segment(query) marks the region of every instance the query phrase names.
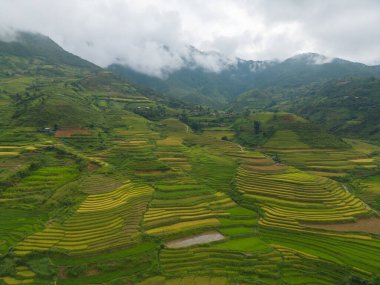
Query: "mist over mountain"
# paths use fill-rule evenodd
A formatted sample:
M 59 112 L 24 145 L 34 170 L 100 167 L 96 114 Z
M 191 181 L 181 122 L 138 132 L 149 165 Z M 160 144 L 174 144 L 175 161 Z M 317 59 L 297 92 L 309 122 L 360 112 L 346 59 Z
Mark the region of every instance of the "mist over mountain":
M 66 63 L 75 65 L 90 66 L 94 67 L 95 65 L 82 59 L 81 58 L 66 51 L 50 38 L 46 36 L 39 33 L 33 33 L 22 31 L 17 31 L 4 40 L 0 39 L 1 44 L 0 51 L 2 55 L 4 54 L 28 57 L 29 56 L 36 56 L 43 57 L 47 59 L 53 63 L 56 62 Z
M 349 77 L 366 77 L 380 74 L 380 66 L 371 66 L 338 58 L 329 58 L 323 55 L 312 53 L 299 54 L 282 61 L 258 61 L 238 59 L 234 62 L 223 60 L 222 55 L 213 53 L 214 58 L 218 59 L 220 69 L 213 70 L 197 65 L 194 60 L 186 61 L 186 65 L 178 70 L 170 72 L 163 78 L 155 77 L 139 72 L 128 66 L 117 64 L 110 65 L 108 69 L 121 76 L 139 85 L 144 85 L 171 96 L 176 96 L 192 102 L 215 102 L 214 98 L 218 98 L 224 102 L 232 99 L 241 93 L 251 88 L 284 87 L 293 87 Z M 193 49 L 193 55 L 208 54 Z
M 315 46 L 323 46 L 323 39 L 336 34 L 325 27 L 326 35 L 313 37 L 319 31 L 313 22 L 324 25 L 314 14 L 336 14 L 335 8 L 345 8 L 336 4 L 324 7 L 323 2 L 286 0 L 276 1 L 213 0 L 209 1 L 157 0 L 130 1 L 82 0 L 53 1 L 3 0 L 0 9 L 0 285 L 28 284 L 87 285 L 101 284 L 124 285 L 167 285 L 171 284 L 212 285 L 250 284 L 293 285 L 379 285 L 380 281 L 380 80 L 379 67 L 323 55 Z M 2 33 L 2 22 L 29 27 Z M 339 10 L 344 19 L 330 22 L 346 25 L 353 19 Z M 364 19 L 370 23 L 370 9 L 377 6 L 367 4 Z M 249 60 L 275 57 L 282 60 Z M 270 15 L 260 16 L 267 9 L 271 10 Z M 321 54 L 303 52 L 317 49 Z M 34 27 L 39 33 L 26 32 Z M 373 52 L 367 58 L 377 59 Z M 359 19 L 352 24 L 361 26 Z M 345 39 L 345 34 L 335 44 Z

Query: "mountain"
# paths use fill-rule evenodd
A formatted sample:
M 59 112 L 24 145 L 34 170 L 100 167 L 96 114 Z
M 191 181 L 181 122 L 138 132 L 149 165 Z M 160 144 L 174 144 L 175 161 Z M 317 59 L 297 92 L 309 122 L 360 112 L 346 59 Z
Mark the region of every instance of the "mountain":
M 184 65 L 181 69 L 175 71 L 169 72 L 162 78 L 150 76 L 135 70 L 125 65 L 117 64 L 113 64 L 108 67 L 112 72 L 137 84 L 149 87 L 162 93 L 170 97 L 180 98 L 186 102 L 196 104 L 204 104 L 215 107 L 222 107 L 233 98 L 244 91 L 252 87 L 253 77 L 268 68 L 276 64 L 276 61 L 254 61 L 238 59 L 234 60 L 224 58 L 221 54 L 214 52 L 202 52 L 190 46 L 189 56 L 182 58 Z M 203 62 L 213 61 L 212 68 Z
M 230 105 L 230 109 L 235 110 L 242 110 L 246 108 L 257 111 L 263 111 L 267 110 L 276 111 L 288 111 L 299 115 L 305 117 L 337 135 L 358 138 L 363 138 L 378 143 L 380 139 L 380 130 L 379 126 L 376 122 L 380 121 L 378 110 L 380 107 L 380 77 L 370 76 L 372 77 L 356 77 L 344 79 L 335 79 L 320 83 L 316 83 L 294 87 L 272 87 L 260 89 L 257 88 L 248 90 L 237 97 Z
M 81 58 L 66 51 L 48 37 L 37 33 L 21 32 L 16 32 L 12 41 L 0 41 L 0 56 L 2 60 L 2 64 L 4 64 L 5 57 L 18 57 L 24 59 L 39 59 L 48 64 L 63 64 L 73 66 L 80 68 L 94 69 L 99 69 L 97 66 Z
M 112 284 L 116 285 L 181 284 L 353 284 L 379 284 L 380 261 L 379 200 L 380 147 L 357 140 L 344 140 L 302 117 L 286 112 L 251 112 L 249 100 L 259 98 L 266 109 L 266 97 L 277 92 L 278 102 L 269 102 L 275 107 L 306 112 L 308 105 L 323 113 L 327 101 L 332 107 L 329 111 L 344 109 L 344 114 L 354 112 L 359 89 L 366 107 L 372 101 L 375 105 L 379 81 L 336 81 L 321 88 L 319 83 L 292 88 L 274 87 L 247 91 L 227 110 L 217 110 L 204 105 L 187 105 L 176 99 L 170 100 L 144 87 L 138 87 L 105 70 L 66 52 L 48 38 L 37 34 L 22 34 L 15 42 L 1 42 L 0 71 L 0 284 Z M 207 102 L 232 100 L 237 93 L 247 88 L 249 80 L 243 74 L 260 74 L 280 63 L 239 61 L 220 73 L 208 73 L 189 59 L 190 67 L 171 81 L 180 89 L 185 78 L 186 87 Z M 365 123 L 378 126 L 377 116 Z M 294 98 L 303 98 L 304 104 L 298 104 Z M 344 92 L 338 87 L 345 84 Z
M 366 77 L 380 74 L 380 66 L 369 66 L 361 63 L 357 63 L 337 58 L 330 59 L 322 55 L 311 53 L 304 54 L 300 54 L 290 58 L 259 73 L 255 79 L 255 87 L 261 88 L 277 86 L 278 87 L 297 87 L 299 86 L 317 82 L 323 82 L 328 80 L 345 78 L 350 77 Z
M 377 144 L 380 140 L 380 127 L 378 123 L 380 120 L 380 115 L 378 111 L 380 107 L 380 77 L 371 77 L 369 78 L 355 78 L 343 80 L 333 80 L 315 87 L 302 96 L 301 95 L 287 104 L 287 109 L 307 117 L 327 129 L 339 135 L 360 138 L 365 138 L 373 141 Z
M 369 66 L 364 64 L 352 62 L 338 58 L 330 59 L 322 55 L 311 53 L 307 53 L 294 56 L 281 62 L 279 61 L 255 61 L 238 59 L 233 63 L 226 63 L 223 69 L 217 72 L 213 72 L 197 66 L 190 62 L 182 68 L 176 71 L 169 73 L 166 77 L 162 78 L 153 77 L 136 71 L 129 67 L 118 64 L 113 64 L 108 67 L 111 71 L 137 84 L 147 86 L 165 94 L 169 96 L 179 97 L 188 102 L 208 104 L 215 107 L 219 107 L 224 105 L 245 91 L 252 88 L 282 87 L 297 87 L 317 82 L 322 82 L 334 79 L 338 79 L 352 77 L 366 77 L 380 74 L 380 66 Z
M 137 101 L 141 104 L 147 104 L 151 101 L 140 92 L 146 92 L 119 78 L 110 72 L 103 69 L 66 51 L 49 38 L 41 34 L 18 32 L 14 41 L 0 41 L 0 102 L 3 107 L 0 113 L 0 125 L 6 125 L 44 127 L 106 127 L 108 119 L 103 110 L 118 108 L 133 108 L 133 102 Z M 128 103 L 130 107 L 124 107 Z

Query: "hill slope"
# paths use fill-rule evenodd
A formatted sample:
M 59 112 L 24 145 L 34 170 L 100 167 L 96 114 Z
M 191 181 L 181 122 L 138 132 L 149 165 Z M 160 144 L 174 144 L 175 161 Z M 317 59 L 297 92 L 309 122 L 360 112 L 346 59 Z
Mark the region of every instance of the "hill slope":
M 246 108 L 251 108 L 255 110 L 274 110 L 289 111 L 304 116 L 328 130 L 341 136 L 345 136 L 368 139 L 378 143 L 380 134 L 378 123 L 380 119 L 377 111 L 380 105 L 380 78 L 376 77 L 370 77 L 368 78 L 350 78 L 342 80 L 333 80 L 320 84 L 312 84 L 294 88 L 281 88 L 253 89 L 241 94 L 232 105 L 232 109 L 239 110 Z
M 370 174 L 379 173 L 380 161 L 375 153 L 378 147 L 356 141 L 353 148 L 299 116 L 281 112 L 251 114 L 249 110 L 239 113 L 213 110 L 204 106 L 169 108 L 159 98 L 144 96 L 140 89 L 120 79 L 108 71 L 91 66 L 77 58 L 71 63 L 65 59 L 51 59 L 36 51 L 40 37 L 35 37 L 36 42 L 29 55 L 3 54 L 2 61 L 9 63 L 5 72 L 0 64 L 0 154 L 0 284 L 116 284 L 163 284 L 271 284 L 275 285 L 320 284 L 378 284 L 380 268 L 379 220 L 375 211 L 355 196 L 357 182 L 372 187 L 359 195 L 376 208 L 378 178 L 367 179 Z M 264 148 L 253 150 L 238 144 L 235 138 L 256 145 L 256 139 Z M 60 49 L 50 52 L 74 59 Z M 340 182 L 331 178 L 340 177 Z
M 224 69 L 218 72 L 208 71 L 193 64 L 189 63 L 182 68 L 169 74 L 164 78 L 152 77 L 135 71 L 127 66 L 116 64 L 109 66 L 110 70 L 119 75 L 130 80 L 135 83 L 149 87 L 159 91 L 169 96 L 180 97 L 189 102 L 207 104 L 218 107 L 222 106 L 245 91 L 252 88 L 260 88 L 277 87 L 281 88 L 288 87 L 297 87 L 314 83 L 318 83 L 334 79 L 338 79 L 352 77 L 366 77 L 380 74 L 380 66 L 369 66 L 340 59 L 329 59 L 321 55 L 311 53 L 298 55 L 281 62 L 275 61 L 255 61 L 239 60 L 234 64 L 226 64 Z
M 132 106 L 136 101 L 144 106 L 150 102 L 136 87 L 118 78 L 114 75 L 80 58 L 65 51 L 50 39 L 44 35 L 19 32 L 15 42 L 0 42 L 0 100 L 3 107 L 0 120 L 2 125 L 10 125 L 42 127 L 87 127 L 102 126 L 106 123 L 102 110 L 118 104 L 122 106 L 127 105 Z

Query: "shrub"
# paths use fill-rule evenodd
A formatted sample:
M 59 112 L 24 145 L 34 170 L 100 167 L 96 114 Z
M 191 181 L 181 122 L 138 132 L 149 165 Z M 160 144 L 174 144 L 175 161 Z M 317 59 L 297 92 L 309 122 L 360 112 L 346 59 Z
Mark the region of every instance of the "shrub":
M 32 271 L 41 276 L 42 277 L 51 277 L 55 275 L 55 269 L 48 258 L 39 258 L 41 259 L 37 259 L 29 261 L 28 264 Z
M 5 258 L 0 261 L 0 276 L 14 275 L 15 273 L 15 269 L 16 265 L 14 260 L 10 258 Z

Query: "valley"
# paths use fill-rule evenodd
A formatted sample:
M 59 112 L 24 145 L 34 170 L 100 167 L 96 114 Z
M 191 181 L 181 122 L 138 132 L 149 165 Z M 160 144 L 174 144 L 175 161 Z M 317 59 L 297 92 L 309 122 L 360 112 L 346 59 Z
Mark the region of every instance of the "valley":
M 182 101 L 176 102 L 156 90 L 144 89 L 120 78 L 109 70 L 103 69 L 57 48 L 50 39 L 28 36 L 23 41 L 41 45 L 42 55 L 27 45 L 20 45 L 31 52 L 27 55 L 8 53 L 9 43 L 0 44 L 0 265 L 0 284 L 216 284 L 380 284 L 380 205 L 380 147 L 373 138 L 377 136 L 343 136 L 286 109 L 270 110 L 217 108 Z

